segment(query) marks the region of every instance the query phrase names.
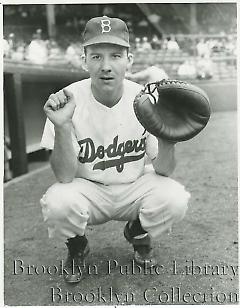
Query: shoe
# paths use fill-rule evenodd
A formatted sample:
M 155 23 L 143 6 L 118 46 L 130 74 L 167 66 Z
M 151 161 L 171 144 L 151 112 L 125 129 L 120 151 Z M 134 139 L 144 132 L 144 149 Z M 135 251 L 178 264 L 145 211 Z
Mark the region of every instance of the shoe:
M 130 223 L 128 222 L 125 227 L 124 230 L 124 236 L 128 242 L 132 244 L 133 245 L 134 253 L 134 258 L 135 262 L 144 267 L 147 268 L 153 267 L 157 265 L 157 262 L 153 254 L 153 249 L 151 245 L 151 240 L 147 232 L 137 235 L 133 237 L 130 233 L 130 229 L 131 229 L 129 225 Z
M 79 236 L 77 235 L 76 237 L 68 239 L 67 243 L 66 244 L 68 248 L 68 255 L 64 265 L 64 279 L 66 283 L 73 284 L 78 283 L 81 281 L 84 271 L 86 267 L 85 263 L 85 259 L 89 253 L 91 251 L 90 250 L 87 239 L 85 236 Z

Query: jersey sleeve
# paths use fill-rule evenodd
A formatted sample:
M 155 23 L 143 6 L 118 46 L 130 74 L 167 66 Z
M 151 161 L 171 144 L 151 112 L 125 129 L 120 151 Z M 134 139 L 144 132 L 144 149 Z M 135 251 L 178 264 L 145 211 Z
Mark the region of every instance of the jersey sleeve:
M 54 125 L 48 118 L 45 123 L 45 124 L 40 144 L 41 147 L 46 149 L 53 150 L 54 146 L 55 133 L 54 126 Z M 82 81 L 78 81 L 78 82 L 73 83 L 65 87 L 67 89 L 73 94 L 74 98 L 77 103 L 77 107 L 79 108 L 82 106 L 79 106 L 79 101 L 81 101 L 81 99 L 79 99 L 79 92 L 81 93 L 78 88 L 81 87 Z M 73 125 L 72 134 L 72 140 L 74 149 L 77 155 L 78 155 L 80 147 L 77 141 L 77 138 L 75 132 L 74 127 Z M 77 108 L 76 107 L 73 117 L 73 121 L 74 123 L 74 119 Z M 84 81 L 84 86 L 86 82 L 87 81 Z
M 40 145 L 41 147 L 49 150 L 53 150 L 54 146 L 55 132 L 53 123 L 48 119 L 47 119 L 45 124 L 41 141 Z M 79 153 L 80 148 L 77 140 L 76 136 L 73 129 L 72 132 L 72 139 L 74 150 L 77 156 Z
M 146 141 L 146 153 L 148 157 L 152 160 L 157 157 L 158 153 L 158 142 L 156 137 L 151 134 L 148 134 Z

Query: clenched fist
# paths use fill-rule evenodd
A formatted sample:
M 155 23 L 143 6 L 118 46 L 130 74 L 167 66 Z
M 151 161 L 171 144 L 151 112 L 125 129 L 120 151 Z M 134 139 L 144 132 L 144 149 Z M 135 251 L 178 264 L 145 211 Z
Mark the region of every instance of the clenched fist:
M 65 88 L 65 89 L 59 91 L 55 93 L 50 95 L 48 99 L 43 108 L 47 116 L 52 123 L 56 126 L 60 127 L 64 125 L 65 124 L 70 123 L 76 106 L 73 95 L 70 91 Z

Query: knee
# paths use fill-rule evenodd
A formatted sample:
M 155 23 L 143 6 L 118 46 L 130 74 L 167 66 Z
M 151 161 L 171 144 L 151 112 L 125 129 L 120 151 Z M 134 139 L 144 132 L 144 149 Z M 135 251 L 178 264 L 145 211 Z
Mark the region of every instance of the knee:
M 165 213 L 169 216 L 176 221 L 181 220 L 185 215 L 186 211 L 188 207 L 188 202 L 190 197 L 190 193 L 185 190 L 184 186 L 173 180 L 169 178 L 165 178 L 163 183 L 161 178 L 160 182 L 156 182 L 151 192 L 151 198 L 148 198 L 148 203 L 144 206 L 148 208 L 149 215 L 151 213 L 153 217 L 158 212 Z
M 71 212 L 75 212 L 78 206 L 78 211 L 80 210 L 85 217 L 88 210 L 85 202 L 81 202 L 83 197 L 80 193 L 77 193 L 71 186 L 71 182 L 70 184 L 56 183 L 50 187 L 40 201 L 42 207 L 42 211 L 45 219 L 49 219 L 50 218 L 56 220 L 61 220 L 71 214 Z M 80 204 L 80 209 L 79 207 Z
M 188 192 L 183 188 L 177 191 L 169 198 L 168 207 L 171 215 L 175 222 L 180 220 L 184 217 L 188 207 L 188 202 L 190 197 L 190 193 Z

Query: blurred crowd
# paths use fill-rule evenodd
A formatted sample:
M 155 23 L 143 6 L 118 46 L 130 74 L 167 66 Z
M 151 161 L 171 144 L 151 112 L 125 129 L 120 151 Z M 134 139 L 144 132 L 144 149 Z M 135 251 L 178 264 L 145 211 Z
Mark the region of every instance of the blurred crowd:
M 204 79 L 208 79 L 212 78 L 214 73 L 212 57 L 216 55 L 225 55 L 236 57 L 237 53 L 236 39 L 233 35 L 216 38 L 187 38 L 178 38 L 173 35 L 159 38 L 155 33 L 150 39 L 146 36 L 133 38 L 132 47 L 132 51 L 136 53 L 154 52 L 159 51 L 164 59 L 164 55 L 173 53 L 180 56 L 184 54 L 182 63 L 178 64 L 177 75 L 181 78 Z M 57 40 L 51 39 L 44 39 L 42 29 L 37 29 L 33 34 L 30 42 L 26 42 L 16 37 L 14 33 L 10 33 L 7 38 L 4 38 L 4 57 L 16 61 L 27 61 L 34 64 L 53 64 L 76 68 L 81 68 L 81 61 L 82 47 L 80 41 L 76 40 L 68 43 L 64 48 L 60 46 Z
M 4 38 L 3 49 L 5 58 L 10 59 L 14 61 L 29 61 L 30 63 L 42 65 L 47 64 L 56 64 L 60 63 L 61 65 L 68 64 L 73 66 L 77 68 L 81 66 L 80 56 L 82 52 L 82 48 L 81 43 L 77 42 L 72 42 L 65 48 L 61 47 L 58 42 L 54 39 L 43 39 L 42 34 L 42 29 L 37 29 L 35 33 L 32 34 L 32 40 L 28 43 L 22 40 L 17 38 L 14 33 L 10 33 L 7 38 Z
M 148 37 L 141 37 L 143 38 L 136 37 L 134 46 L 135 46 L 136 51 L 155 50 L 176 51 L 184 51 L 192 55 L 196 55 L 200 56 L 205 55 L 211 56 L 211 55 L 219 53 L 227 55 L 237 55 L 237 49 L 236 40 L 233 35 L 226 36 L 217 38 L 181 38 L 177 38 L 173 35 L 166 36 L 165 38 L 159 38 L 155 33 L 150 40 Z

